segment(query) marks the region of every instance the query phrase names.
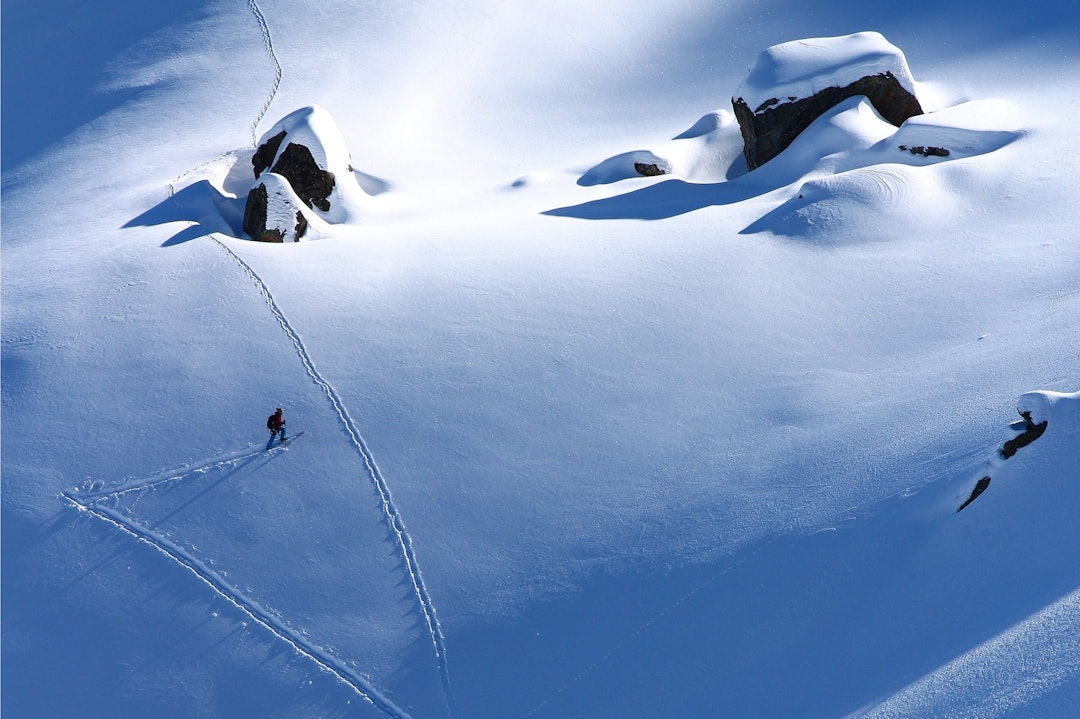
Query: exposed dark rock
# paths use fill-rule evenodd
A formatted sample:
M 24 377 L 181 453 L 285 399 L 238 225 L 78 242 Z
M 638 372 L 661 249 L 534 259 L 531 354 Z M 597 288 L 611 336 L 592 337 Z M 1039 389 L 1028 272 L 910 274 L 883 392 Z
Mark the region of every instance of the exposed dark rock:
M 1024 430 L 1014 439 L 1006 441 L 1001 451 L 1002 458 L 1008 459 L 1015 455 L 1017 451 L 1038 439 L 1045 431 L 1048 425 L 1048 420 L 1040 423 L 1034 423 L 1030 412 L 1021 411 L 1020 414 L 1023 419 Z M 970 496 L 957 510 L 958 513 L 970 504 L 987 489 L 991 481 L 991 476 L 986 476 L 978 481 Z
M 307 230 L 308 226 L 308 221 L 301 211 L 296 211 L 296 223 L 294 231 L 297 239 L 302 238 Z
M 277 230 L 268 231 L 266 226 L 268 199 L 268 194 L 266 186 L 260 183 L 249 191 L 244 213 L 243 228 L 244 232 L 254 240 L 265 242 L 283 242 L 284 234 Z
M 277 186 L 270 191 L 265 182 L 261 182 L 249 191 L 245 209 L 243 229 L 255 241 L 281 243 L 287 241 L 297 241 L 304 236 L 308 228 L 308 221 L 301 210 L 297 209 L 297 203 L 282 183 L 281 179 L 277 177 Z M 295 224 L 289 218 L 295 216 Z
M 655 163 L 648 164 L 639 162 L 635 162 L 634 167 L 638 174 L 648 177 L 664 175 L 667 174 L 666 170 L 662 169 Z
M 990 476 L 985 476 L 979 480 L 968 499 L 957 509 L 957 513 L 961 511 L 969 505 L 987 489 L 991 481 Z
M 919 155 L 926 157 L 933 156 L 948 157 L 950 153 L 949 149 L 933 146 L 913 146 L 899 145 L 899 149 L 908 151 L 912 154 Z
M 263 144 L 259 147 L 252 158 L 253 169 L 255 178 L 258 178 L 265 170 L 269 168 L 276 156 L 282 142 L 287 134 L 285 130 L 282 131 L 270 138 Z
M 1037 424 L 1032 422 L 1031 417 L 1029 412 L 1022 412 L 1021 415 L 1025 421 L 1025 428 L 1023 432 L 1013 439 L 1006 442 L 1001 450 L 1001 454 L 1004 459 L 1008 459 L 1015 455 L 1017 451 L 1038 439 L 1045 431 L 1048 425 L 1047 420 Z
M 334 174 L 319 167 L 316 163 L 311 152 L 306 146 L 296 143 L 289 143 L 281 154 L 271 171 L 284 177 L 289 183 L 299 198 L 309 206 L 328 212 L 330 208 L 329 196 L 335 187 L 335 178 Z
M 862 95 L 868 99 L 882 117 L 895 126 L 899 126 L 907 119 L 923 112 L 918 100 L 906 90 L 890 71 L 875 75 L 866 76 L 844 87 L 832 87 L 826 88 L 809 97 L 782 102 L 779 98 L 771 98 L 752 110 L 742 98 L 733 98 L 732 103 L 744 141 L 744 153 L 749 171 L 753 170 L 778 155 L 817 118 L 834 106 L 851 97 Z

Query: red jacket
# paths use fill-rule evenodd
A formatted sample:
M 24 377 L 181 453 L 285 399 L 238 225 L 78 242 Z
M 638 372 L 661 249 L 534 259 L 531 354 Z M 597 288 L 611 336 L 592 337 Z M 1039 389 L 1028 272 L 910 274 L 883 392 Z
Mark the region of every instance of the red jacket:
M 267 428 L 271 431 L 276 432 L 281 430 L 285 423 L 283 418 L 283 414 L 276 413 L 269 416 L 267 420 Z

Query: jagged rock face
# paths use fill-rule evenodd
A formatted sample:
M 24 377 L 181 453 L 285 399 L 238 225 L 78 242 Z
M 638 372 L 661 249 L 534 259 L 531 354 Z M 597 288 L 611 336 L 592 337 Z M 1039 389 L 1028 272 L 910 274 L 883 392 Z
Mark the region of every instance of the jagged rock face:
M 635 171 L 640 175 L 648 177 L 664 175 L 668 173 L 666 170 L 662 168 L 656 163 L 649 163 L 635 162 L 634 165 Z
M 268 183 L 263 181 L 251 189 L 245 206 L 244 231 L 253 239 L 266 242 L 297 241 L 304 236 L 309 222 L 296 202 L 326 212 L 330 210 L 330 196 L 335 186 L 335 174 L 320 167 L 308 147 L 290 141 L 282 152 L 281 146 L 288 136 L 285 130 L 267 139 L 257 150 L 252 159 L 254 174 L 257 179 L 277 178 Z M 288 192 L 282 185 L 287 184 Z
M 289 143 L 270 171 L 287 179 L 299 198 L 309 206 L 328 212 L 330 208 L 329 197 L 335 186 L 335 178 L 334 174 L 319 167 L 307 146 L 295 143 Z
M 253 240 L 278 243 L 299 241 L 307 231 L 309 223 L 304 214 L 300 201 L 285 179 L 272 173 L 268 173 L 263 180 L 249 191 L 244 216 L 244 230 Z
M 292 112 L 273 125 L 262 137 L 251 159 L 255 179 L 245 207 L 244 231 L 255 239 L 288 242 L 304 237 L 310 239 L 327 236 L 331 225 L 355 222 L 362 217 L 368 196 L 358 183 L 344 136 L 327 111 L 319 106 L 307 106 Z
M 864 77 L 844 87 L 828 87 L 807 98 L 771 98 L 752 110 L 742 98 L 733 98 L 732 103 L 744 141 L 744 154 L 748 169 L 753 170 L 778 155 L 817 118 L 836 105 L 850 97 L 865 95 L 883 119 L 898 127 L 910 117 L 922 114 L 922 109 L 916 97 L 906 90 L 890 71 Z
M 282 131 L 266 140 L 263 144 L 260 145 L 252 158 L 254 176 L 256 179 L 267 169 L 269 169 L 276 157 L 281 144 L 287 135 L 287 131 L 283 130 Z

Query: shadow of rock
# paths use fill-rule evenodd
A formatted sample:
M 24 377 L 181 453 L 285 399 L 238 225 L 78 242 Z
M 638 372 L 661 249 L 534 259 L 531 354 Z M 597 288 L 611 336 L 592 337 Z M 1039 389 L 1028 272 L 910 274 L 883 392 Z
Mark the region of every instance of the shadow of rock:
M 242 229 L 245 200 L 223 194 L 207 180 L 201 180 L 178 191 L 168 198 L 124 224 L 124 228 L 160 225 L 175 222 L 195 222 L 198 226 L 185 228 L 164 242 L 163 247 L 173 246 L 210 233 L 217 233 L 235 237 L 243 237 Z
M 679 179 L 664 181 L 626 193 L 577 205 L 547 210 L 541 214 L 584 219 L 629 219 L 652 220 L 666 219 L 708 207 L 733 204 L 764 195 L 791 184 L 811 170 L 813 166 L 800 162 L 780 162 L 760 168 L 756 171 L 725 182 L 713 183 L 694 183 Z

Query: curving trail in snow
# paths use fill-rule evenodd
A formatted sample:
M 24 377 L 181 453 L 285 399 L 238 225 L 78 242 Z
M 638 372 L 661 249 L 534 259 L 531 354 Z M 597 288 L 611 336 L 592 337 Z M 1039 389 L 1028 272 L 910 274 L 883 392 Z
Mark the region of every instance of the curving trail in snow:
M 266 52 L 275 68 L 273 84 L 267 98 L 250 127 L 253 148 L 258 141 L 257 128 L 275 98 L 281 83 L 283 75 L 282 67 L 274 49 L 272 37 L 265 17 L 255 0 L 248 0 L 248 4 L 260 27 Z
M 317 370 L 307 349 L 299 335 L 283 313 L 266 284 L 250 265 L 224 242 L 211 234 L 207 236 L 221 247 L 251 278 L 258 287 L 269 309 L 293 345 L 310 379 L 322 389 L 338 417 L 351 443 L 361 458 L 381 500 L 384 515 L 393 532 L 403 556 L 408 574 L 422 611 L 433 646 L 446 700 L 449 706 L 450 682 L 444 638 L 433 603 L 423 578 L 413 547 L 412 541 L 385 481 L 371 453 L 336 389 Z
M 274 317 L 292 344 L 309 378 L 323 391 L 338 417 L 352 445 L 359 455 L 380 498 L 384 515 L 398 544 L 433 646 L 448 712 L 452 715 L 449 671 L 443 632 L 415 554 L 412 541 L 385 481 L 371 453 L 336 389 L 318 372 L 302 339 L 286 317 L 264 281 L 257 272 L 222 240 L 209 231 L 206 235 L 234 260 L 255 283 Z M 248 0 L 248 4 L 260 27 L 266 51 L 275 67 L 273 84 L 267 98 L 251 125 L 252 147 L 257 143 L 256 130 L 277 94 L 283 75 L 282 68 L 274 50 L 272 37 L 265 17 L 255 0 Z M 95 498 L 146 487 L 176 478 L 175 473 L 166 472 L 108 490 L 92 490 L 81 495 L 85 498 Z M 249 455 L 242 453 L 238 456 L 214 457 L 199 467 L 186 468 L 186 473 L 242 460 Z M 175 188 L 180 179 L 198 169 L 182 174 L 168 186 L 169 198 L 176 203 Z M 181 555 L 159 546 L 165 554 L 187 566 Z M 239 596 L 240 592 L 218 578 L 222 586 Z M 85 509 L 91 508 L 69 495 L 69 499 Z M 123 519 L 116 521 L 123 525 Z M 138 534 L 128 527 L 128 531 Z
M 366 680 L 329 652 L 312 644 L 259 603 L 231 584 L 205 563 L 195 558 L 180 546 L 158 533 L 142 526 L 115 510 L 65 491 L 63 496 L 78 509 L 86 512 L 152 547 L 186 569 L 207 585 L 217 594 L 281 640 L 350 687 L 365 700 L 393 719 L 410 719 L 409 715 L 384 696 Z

